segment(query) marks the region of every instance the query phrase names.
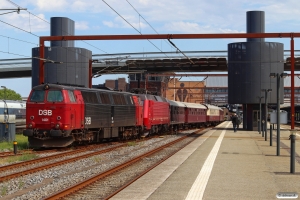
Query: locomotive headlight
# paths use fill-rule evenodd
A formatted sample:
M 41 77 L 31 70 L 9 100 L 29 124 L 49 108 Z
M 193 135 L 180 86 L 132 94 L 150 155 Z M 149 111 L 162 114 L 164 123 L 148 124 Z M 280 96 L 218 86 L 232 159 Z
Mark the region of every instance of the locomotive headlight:
M 61 117 L 59 116 L 57 116 L 57 120 L 61 120 Z
M 35 127 L 35 123 L 34 122 L 30 122 L 27 126 L 29 127 L 27 128 L 34 128 Z
M 59 123 L 55 124 L 55 129 L 59 129 L 63 126 L 62 125 L 59 121 Z
M 30 119 L 33 120 L 34 118 L 34 116 L 30 116 Z

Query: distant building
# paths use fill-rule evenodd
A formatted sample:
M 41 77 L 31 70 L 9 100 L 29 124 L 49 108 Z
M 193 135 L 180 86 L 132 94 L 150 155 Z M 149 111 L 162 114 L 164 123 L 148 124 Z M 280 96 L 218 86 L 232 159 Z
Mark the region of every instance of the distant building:
M 199 81 L 181 81 L 177 78 L 173 79 L 173 78 L 168 82 L 168 86 L 166 90 L 166 98 L 170 100 L 173 100 L 182 102 L 199 103 L 203 103 L 205 102 L 204 95 L 204 88 L 205 86 L 203 81 L 197 82 Z
M 166 89 L 169 81 L 169 77 L 167 76 L 148 76 L 146 81 L 145 76 L 145 74 L 130 74 L 129 77 L 130 78 L 129 89 L 130 90 L 138 88 L 142 88 L 145 89 L 151 93 L 154 94 L 164 97 L 166 97 Z
M 95 85 L 91 86 L 94 88 L 110 90 L 124 91 L 128 91 L 128 86 L 129 84 L 127 83 L 125 78 L 119 78 L 116 80 L 106 80 L 104 84 Z

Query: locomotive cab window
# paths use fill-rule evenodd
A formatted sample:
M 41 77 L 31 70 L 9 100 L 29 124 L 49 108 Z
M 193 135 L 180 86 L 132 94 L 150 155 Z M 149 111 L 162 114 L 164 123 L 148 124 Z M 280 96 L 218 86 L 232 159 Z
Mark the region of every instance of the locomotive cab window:
M 32 93 L 31 98 L 30 96 L 30 101 L 33 102 L 43 102 L 45 97 L 45 91 L 43 90 L 34 90 Z
M 48 91 L 47 97 L 47 101 L 50 102 L 62 102 L 63 100 L 63 96 L 61 91 L 53 90 L 49 90 L 51 91 Z
M 68 94 L 69 96 L 70 102 L 76 102 L 76 101 L 73 91 L 68 90 Z

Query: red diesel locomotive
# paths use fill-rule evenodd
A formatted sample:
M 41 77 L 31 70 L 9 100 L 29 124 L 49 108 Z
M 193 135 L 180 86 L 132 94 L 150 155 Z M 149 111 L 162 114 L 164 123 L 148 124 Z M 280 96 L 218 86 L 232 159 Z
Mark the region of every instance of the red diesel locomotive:
M 60 85 L 52 84 L 43 84 L 33 88 L 28 98 L 26 105 L 26 128 L 23 132 L 23 135 L 28 136 L 28 140 L 31 147 L 35 148 L 46 147 L 62 147 L 67 146 L 75 142 L 101 142 L 99 141 L 115 138 L 126 139 L 154 133 L 158 133 L 172 128 L 176 130 L 186 127 L 207 125 L 213 123 L 220 123 L 224 117 L 217 118 L 215 115 L 220 115 L 222 110 L 215 106 L 210 106 L 197 104 L 169 101 L 162 97 L 148 94 L 135 94 L 124 92 L 112 91 Z M 207 119 L 212 119 L 207 116 L 213 113 L 214 119 L 208 122 Z M 210 108 L 213 112 L 207 112 Z

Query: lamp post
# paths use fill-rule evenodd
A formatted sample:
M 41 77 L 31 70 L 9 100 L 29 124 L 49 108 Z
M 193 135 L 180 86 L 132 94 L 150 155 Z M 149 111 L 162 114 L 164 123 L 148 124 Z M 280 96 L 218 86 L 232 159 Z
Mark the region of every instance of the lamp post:
M 287 73 L 280 73 L 282 74 L 276 73 L 270 73 L 270 76 L 271 78 L 275 78 L 276 76 L 277 82 L 277 94 L 276 92 L 277 96 L 277 153 L 276 153 L 278 157 L 280 154 L 280 93 L 279 95 L 280 91 L 280 78 L 285 78 L 287 75 Z
M 267 118 L 268 114 L 267 116 L 268 112 L 267 105 L 268 92 L 270 92 L 273 90 L 271 89 L 264 89 L 260 90 L 265 92 L 265 115 L 264 119 L 265 123 L 263 132 L 261 133 L 266 133 L 261 136 L 264 137 L 265 135 L 265 141 L 267 141 Z
M 261 123 L 262 119 L 260 118 L 262 118 L 261 109 L 261 99 L 265 97 L 262 96 L 258 97 L 260 96 L 256 97 L 259 98 L 259 124 L 258 131 L 259 129 L 259 134 L 261 134 Z
M 7 117 L 8 119 L 7 115 L 8 113 L 6 112 L 8 112 L 7 108 L 6 99 L 6 88 L 7 90 L 6 86 L 2 86 L 0 87 L 4 89 L 4 101 L 3 99 L 4 103 L 4 114 L 3 112 L 4 116 L 4 121 L 5 123 L 8 121 Z

